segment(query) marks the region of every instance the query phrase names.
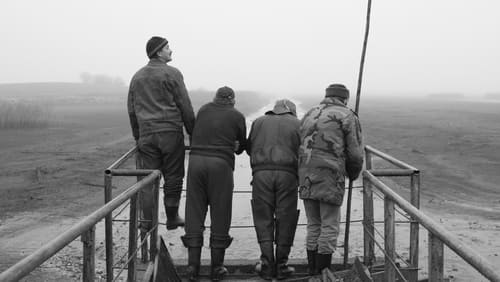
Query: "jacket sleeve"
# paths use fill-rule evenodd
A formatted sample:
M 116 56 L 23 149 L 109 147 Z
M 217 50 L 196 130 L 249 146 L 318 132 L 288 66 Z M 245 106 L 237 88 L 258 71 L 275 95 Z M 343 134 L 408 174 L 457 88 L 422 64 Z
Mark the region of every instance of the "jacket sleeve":
M 363 163 L 363 153 L 362 136 L 361 127 L 358 119 L 354 113 L 350 113 L 344 121 L 343 125 L 343 129 L 345 134 L 346 166 L 346 171 L 350 180 L 355 180 L 359 175 L 362 169 Z
M 135 110 L 134 102 L 135 96 L 134 92 L 132 90 L 132 83 L 131 85 L 128 94 L 128 99 L 127 104 L 129 117 L 133 136 L 136 141 L 139 139 L 139 127 Z
M 251 138 L 252 140 L 252 134 L 253 136 L 254 132 L 255 121 L 254 121 L 251 126 L 250 132 L 246 142 L 246 147 L 245 149 L 248 155 L 251 156 L 252 143 Z
M 188 134 L 192 135 L 193 130 L 195 121 L 195 116 L 190 98 L 189 97 L 188 92 L 184 83 L 182 73 L 178 72 L 177 78 L 175 83 L 172 88 L 173 88 L 174 100 L 178 108 L 180 109 L 184 125 Z
M 239 142 L 239 148 L 234 152 L 239 155 L 244 151 L 245 151 L 247 146 L 246 131 L 246 122 L 244 116 L 240 113 L 239 115 L 237 127 L 237 133 L 236 137 L 238 142 Z

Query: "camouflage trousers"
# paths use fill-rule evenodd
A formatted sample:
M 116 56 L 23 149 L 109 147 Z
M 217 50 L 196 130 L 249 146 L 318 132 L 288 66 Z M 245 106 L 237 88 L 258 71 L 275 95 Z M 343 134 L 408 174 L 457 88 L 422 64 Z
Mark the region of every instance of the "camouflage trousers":
M 306 244 L 307 250 L 317 250 L 319 254 L 330 254 L 334 252 L 336 248 L 337 240 L 339 234 L 340 214 L 340 206 L 327 203 L 315 200 L 304 199 L 304 204 L 307 220 L 307 227 Z

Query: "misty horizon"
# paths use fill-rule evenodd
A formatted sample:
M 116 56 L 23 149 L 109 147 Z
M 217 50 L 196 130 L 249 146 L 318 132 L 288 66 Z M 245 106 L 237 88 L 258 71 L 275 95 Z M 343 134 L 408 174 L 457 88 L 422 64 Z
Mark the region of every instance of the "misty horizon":
M 208 3 L 204 1 L 176 2 L 155 2 L 150 5 L 119 1 L 96 2 L 55 0 L 50 2 L 28 1 L 4 3 L 0 12 L 0 29 L 2 34 L 0 83 L 55 82 L 78 82 L 82 73 L 101 74 L 118 79 L 128 84 L 133 74 L 148 61 L 145 52 L 146 40 L 155 35 L 166 37 L 173 52 L 173 60 L 170 64 L 182 71 L 188 89 L 216 89 L 224 84 L 236 89 L 247 89 L 264 93 L 288 93 L 295 96 L 304 93 L 320 93 L 330 83 L 343 83 L 355 93 L 365 26 L 366 1 L 318 1 L 313 4 L 296 1 L 266 1 L 238 2 L 223 0 Z M 429 93 L 466 93 L 470 95 L 481 95 L 500 92 L 497 80 L 500 75 L 500 38 L 496 35 L 500 29 L 500 19 L 497 15 L 500 3 L 486 0 L 474 1 L 431 1 L 405 2 L 390 0 L 372 3 L 371 21 L 362 87 L 362 93 L 410 93 L 407 95 L 425 95 Z

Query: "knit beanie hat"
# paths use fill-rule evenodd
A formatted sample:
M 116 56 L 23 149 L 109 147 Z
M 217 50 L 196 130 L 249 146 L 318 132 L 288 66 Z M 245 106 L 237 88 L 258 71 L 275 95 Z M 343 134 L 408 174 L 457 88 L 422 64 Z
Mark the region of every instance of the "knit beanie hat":
M 326 93 L 325 97 L 337 97 L 345 99 L 348 99 L 349 97 L 349 90 L 342 84 L 330 84 L 326 89 Z
M 147 56 L 150 58 L 154 57 L 155 54 L 159 51 L 166 45 L 168 44 L 168 40 L 165 38 L 159 37 L 157 36 L 153 36 L 152 38 L 148 40 L 146 47 Z
M 219 88 L 216 93 L 214 100 L 214 102 L 218 104 L 233 105 L 235 104 L 235 92 L 229 87 L 226 86 Z
M 266 114 L 274 114 L 278 115 L 283 114 L 290 113 L 295 116 L 296 116 L 296 105 L 291 101 L 287 99 L 280 99 L 282 100 L 277 100 L 273 109 L 273 110 L 266 112 Z

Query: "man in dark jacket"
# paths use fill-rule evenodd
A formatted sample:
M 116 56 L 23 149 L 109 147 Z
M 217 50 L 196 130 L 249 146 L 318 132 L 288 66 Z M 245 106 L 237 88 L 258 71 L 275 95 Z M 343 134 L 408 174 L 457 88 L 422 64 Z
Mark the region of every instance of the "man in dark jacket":
M 307 218 L 307 232 L 306 243 L 309 268 L 310 273 L 319 272 L 330 266 L 332 254 L 336 248 L 336 243 L 339 231 L 340 215 L 340 208 L 343 201 L 346 176 L 353 180 L 357 178 L 362 168 L 363 161 L 361 128 L 357 115 L 346 106 L 349 96 L 349 90 L 342 84 L 332 84 L 326 90 L 326 97 L 319 105 L 311 109 L 302 119 L 300 132 L 301 138 L 301 144 L 299 152 L 299 197 L 303 199 Z
M 197 280 L 200 264 L 201 248 L 203 244 L 203 235 L 205 219 L 208 206 L 210 206 L 211 232 L 210 237 L 211 259 L 211 277 L 213 281 L 221 280 L 228 270 L 223 266 L 225 251 L 233 240 L 229 235 L 232 213 L 233 174 L 235 158 L 234 154 L 240 154 L 244 151 L 246 142 L 246 126 L 244 116 L 234 108 L 235 94 L 231 88 L 227 87 L 217 89 L 216 96 L 213 101 L 201 107 L 198 113 L 193 131 L 187 181 L 186 218 L 185 235 L 180 238 L 188 249 L 188 278 L 192 281 Z
M 166 226 L 169 231 L 185 224 L 178 214 L 179 200 L 181 195 L 184 173 L 184 161 L 185 157 L 183 125 L 188 134 L 192 133 L 195 118 L 190 99 L 185 86 L 181 72 L 175 68 L 166 64 L 171 60 L 172 52 L 169 47 L 168 41 L 164 38 L 154 36 L 147 42 L 146 49 L 150 61 L 134 75 L 131 81 L 128 96 L 128 110 L 133 136 L 138 146 L 139 160 L 138 167 L 145 169 L 158 169 L 162 171 L 164 180 L 164 201 L 167 218 Z M 141 191 L 141 203 L 143 218 L 147 224 L 140 225 L 145 229 L 150 230 L 153 208 L 152 186 Z
M 297 208 L 297 193 L 298 181 L 297 177 L 298 153 L 300 142 L 299 129 L 300 123 L 296 116 L 296 105 L 287 99 L 277 101 L 272 111 L 266 112 L 264 116 L 260 117 L 253 122 L 247 144 L 247 152 L 250 156 L 253 177 L 252 184 L 252 208 L 254 223 L 261 252 L 261 261 L 256 265 L 256 270 L 263 279 L 270 280 L 276 275 L 276 279 L 284 279 L 292 275 L 295 270 L 287 265 L 288 257 L 294 238 L 299 212 Z M 274 253 L 273 242 L 276 242 L 276 257 Z

